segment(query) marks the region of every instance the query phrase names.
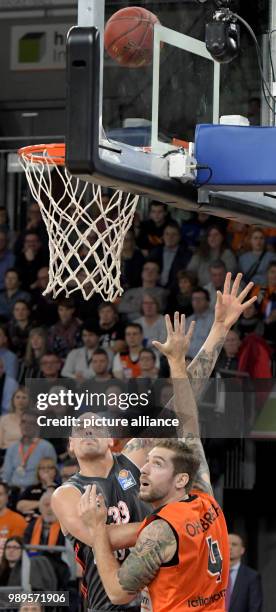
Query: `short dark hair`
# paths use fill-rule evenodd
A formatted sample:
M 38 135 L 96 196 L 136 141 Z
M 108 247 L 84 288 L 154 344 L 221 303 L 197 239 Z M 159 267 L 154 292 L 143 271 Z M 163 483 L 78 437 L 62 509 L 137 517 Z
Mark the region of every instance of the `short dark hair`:
M 126 324 L 124 332 L 126 333 L 126 330 L 131 327 L 134 328 L 138 329 L 143 336 L 143 330 L 142 326 L 138 323 L 134 323 L 130 322 L 131 323 Z
M 195 288 L 194 288 L 192 292 L 192 296 L 193 295 L 196 293 L 203 293 L 205 296 L 207 301 L 210 302 L 210 296 L 208 290 L 205 289 L 205 288 L 199 286 Z
M 92 358 L 92 360 L 95 355 L 104 355 L 108 360 L 108 355 L 105 349 L 101 348 L 99 348 L 97 349 L 93 352 Z
M 29 303 L 26 300 L 22 299 L 17 299 L 14 303 L 13 308 L 14 308 L 16 304 L 21 303 L 25 305 L 31 313 L 31 308 Z
M 71 298 L 61 298 L 58 302 L 58 307 L 60 306 L 64 307 L 68 309 L 74 309 L 76 308 L 75 301 Z
M 149 205 L 149 209 L 150 211 L 153 206 L 159 206 L 163 207 L 164 210 L 166 213 L 168 208 L 166 203 L 157 201 L 158 200 L 152 200 Z
M 114 314 L 117 314 L 118 316 L 118 312 L 116 306 L 116 305 L 110 302 L 102 302 L 98 307 L 98 313 L 99 313 L 104 309 L 109 307 L 110 308 L 113 310 Z
M 81 333 L 84 331 L 86 331 L 90 333 L 93 333 L 98 336 L 100 335 L 100 333 L 96 323 L 88 320 L 89 321 L 84 322 L 81 329 Z
M 171 220 L 165 226 L 163 231 L 164 231 L 169 227 L 176 229 L 178 232 L 180 236 L 181 234 L 181 229 L 177 221 Z
M 17 269 L 15 268 L 11 268 L 13 267 L 9 268 L 5 271 L 4 277 L 5 275 L 5 278 L 7 274 L 11 272 L 13 273 L 17 273 L 16 274 L 18 277 L 19 279 L 19 273 Z
M 189 481 L 185 487 L 187 494 L 191 490 L 195 476 L 199 468 L 200 464 L 200 459 L 191 448 L 185 443 L 179 440 L 173 439 L 165 439 L 155 444 L 155 447 L 160 448 L 164 448 L 172 451 L 175 454 L 172 458 L 172 462 L 174 467 L 174 471 L 173 476 L 182 473 L 187 473 L 189 476 Z
M 153 359 L 155 363 L 156 359 L 156 355 L 152 349 L 148 348 L 145 348 L 141 349 L 141 350 L 139 354 L 139 359 L 142 353 L 146 353 L 150 355 Z
M 209 268 L 210 269 L 219 269 L 223 268 L 226 272 L 226 266 L 224 262 L 222 260 L 218 259 L 210 263 Z

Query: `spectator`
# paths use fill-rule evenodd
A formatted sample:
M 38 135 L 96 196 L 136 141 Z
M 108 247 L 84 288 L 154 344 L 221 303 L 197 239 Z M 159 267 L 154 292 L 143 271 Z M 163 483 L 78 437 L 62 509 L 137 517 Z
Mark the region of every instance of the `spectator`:
M 222 369 L 225 370 L 239 370 L 239 352 L 241 341 L 238 332 L 233 329 L 231 329 L 228 333 L 225 340 L 223 345 L 223 349 L 220 355 L 215 368 L 217 372 Z
M 10 268 L 5 272 L 4 283 L 4 287 L 0 293 L 0 317 L 3 317 L 3 319 L 8 320 L 12 315 L 13 308 L 15 304 L 18 300 L 22 300 L 28 303 L 31 301 L 31 297 L 29 293 L 20 289 L 20 282 L 18 273 L 16 269 Z
M 13 316 L 11 320 L 8 325 L 8 329 L 9 335 L 12 340 L 12 349 L 16 354 L 19 359 L 23 358 L 26 350 L 26 347 L 30 331 L 32 326 L 31 321 L 31 316 L 30 307 L 28 303 L 21 300 L 17 300 L 14 305 L 13 310 Z
M 26 522 L 22 516 L 16 512 L 12 511 L 7 507 L 8 503 L 9 489 L 8 485 L 4 482 L 0 482 L 0 559 L 2 556 L 3 550 L 5 543 L 7 539 L 13 536 L 22 536 L 25 530 L 26 526 Z
M 47 287 L 49 279 L 49 270 L 46 266 L 39 269 L 37 273 L 36 282 L 33 286 L 31 294 L 33 303 L 33 308 L 32 312 L 34 321 L 36 326 L 50 326 L 56 323 L 58 318 L 57 307 L 57 302 L 49 294 L 45 296 L 43 294 Z
M 58 310 L 59 321 L 51 327 L 49 332 L 48 343 L 50 350 L 52 351 L 61 358 L 66 358 L 69 351 L 78 345 L 80 338 L 80 324 L 74 315 L 75 313 L 75 305 L 73 301 L 74 300 L 64 299 L 59 301 Z
M 252 291 L 252 295 L 258 295 L 259 313 L 261 315 L 264 322 L 264 338 L 274 346 L 276 345 L 276 254 L 275 259 L 270 262 L 267 271 L 267 281 L 265 286 L 256 285 Z
M 48 259 L 43 250 L 41 241 L 39 235 L 31 230 L 25 234 L 22 251 L 17 255 L 15 266 L 19 273 L 19 276 L 22 281 L 22 288 L 28 291 L 32 289 L 32 285 L 36 282 L 37 274 L 39 269 L 47 265 Z
M 68 480 L 74 474 L 79 471 L 79 467 L 77 462 L 76 459 L 72 458 L 68 458 L 63 464 L 60 471 L 61 475 L 62 484 Z
M 138 363 L 140 367 L 140 378 L 144 378 L 154 380 L 156 379 L 158 375 L 157 360 L 156 355 L 152 349 L 145 348 L 140 351 L 139 359 Z
M 259 334 L 257 335 L 263 336 L 264 332 L 264 324 L 260 317 L 258 310 L 258 306 L 256 302 L 251 305 L 244 311 L 237 324 L 237 329 L 239 333 L 242 340 L 248 335 L 252 333 Z
M 12 397 L 14 393 L 18 387 L 18 382 L 13 378 L 7 375 L 5 371 L 5 365 L 2 359 L 0 357 L 0 400 L 1 416 L 8 412 Z
M 17 356 L 13 352 L 9 350 L 8 345 L 9 347 L 9 339 L 7 329 L 4 325 L 0 325 L 0 357 L 4 363 L 5 369 L 7 375 L 13 377 L 11 378 L 16 378 L 18 373 L 18 360 Z
M 230 221 L 227 227 L 227 231 L 230 243 L 230 246 L 233 252 L 238 256 L 245 252 L 247 250 L 248 242 L 249 230 L 249 226 L 236 221 Z
M 24 490 L 27 486 L 35 484 L 38 464 L 43 457 L 53 458 L 56 463 L 56 453 L 51 443 L 47 441 L 38 438 L 38 428 L 35 414 L 25 412 L 22 416 L 20 424 L 21 432 L 21 440 L 11 445 L 6 452 L 3 469 L 3 479 L 12 486 Z
M 193 312 L 191 299 L 193 290 L 197 285 L 197 280 L 195 275 L 191 272 L 179 270 L 177 274 L 177 287 L 171 291 L 168 301 L 167 311 L 172 317 L 177 310 L 181 314 L 185 314 L 186 317 L 190 316 Z
M 155 261 L 148 260 L 144 263 L 142 271 L 142 285 L 143 286 L 129 289 L 123 294 L 118 305 L 118 312 L 126 317 L 129 321 L 133 321 L 139 317 L 141 310 L 142 302 L 145 292 L 149 294 L 158 300 L 160 304 L 160 307 L 162 314 L 165 310 L 167 301 L 168 291 L 158 285 L 160 274 L 159 264 Z
M 209 227 L 213 224 L 213 220 L 211 216 L 206 213 L 192 213 L 188 221 L 184 221 L 181 227 L 182 237 L 184 241 L 192 252 L 197 248 L 200 242 L 204 237 Z
M 19 441 L 21 437 L 21 431 L 20 424 L 23 413 L 27 410 L 29 403 L 29 396 L 25 387 L 19 387 L 12 395 L 9 412 L 0 418 L 0 448 L 5 450 L 15 443 Z
M 44 492 L 49 488 L 55 488 L 58 486 L 57 479 L 57 469 L 55 461 L 50 457 L 44 457 L 39 462 L 37 468 L 35 484 L 28 486 L 20 495 L 17 504 L 17 510 L 29 519 L 30 518 L 39 515 L 39 502 Z
M 33 518 L 28 525 L 24 535 L 24 542 L 32 545 L 65 546 L 65 537 L 61 531 L 61 527 L 51 507 L 51 497 L 54 490 L 49 490 L 44 493 L 40 499 L 39 506 L 40 516 L 37 518 Z M 61 558 L 61 553 L 55 553 L 46 551 L 42 553 L 50 562 L 56 575 L 57 581 L 58 583 L 57 588 L 62 590 L 67 586 L 70 578 L 69 569 L 67 565 Z
M 121 351 L 125 348 L 124 335 L 124 331 L 122 326 L 119 320 L 119 315 L 117 309 L 115 305 L 110 303 L 104 303 L 100 305 L 98 310 L 99 320 L 100 347 L 106 349 L 104 350 L 110 349 L 114 353 Z
M 226 275 L 227 270 L 225 264 L 222 260 L 218 260 L 211 263 L 209 267 L 210 281 L 204 288 L 207 290 L 210 297 L 210 309 L 214 310 L 217 298 L 217 290 L 223 292 L 224 283 Z
M 164 244 L 157 247 L 151 251 L 150 256 L 154 260 L 159 264 L 161 272 L 160 283 L 162 287 L 172 289 L 175 283 L 176 275 L 179 269 L 185 268 L 190 258 L 190 253 L 186 247 L 181 242 L 181 232 L 177 222 L 171 222 L 164 228 L 163 238 Z
M 214 225 L 208 228 L 207 237 L 203 239 L 197 251 L 193 256 L 186 269 L 197 274 L 199 285 L 204 286 L 210 282 L 210 278 L 209 269 L 210 263 L 219 259 L 223 261 L 228 272 L 236 273 L 237 263 L 236 258 L 232 251 L 227 247 L 226 236 L 223 230 L 220 226 Z
M 92 379 L 95 382 L 104 382 L 112 379 L 112 375 L 109 370 L 109 360 L 107 352 L 103 349 L 100 348 L 95 350 L 92 356 L 91 365 L 92 369 L 94 372 Z
M 163 235 L 165 227 L 172 220 L 168 210 L 167 204 L 156 201 L 152 201 L 149 206 L 149 218 L 141 223 L 140 228 L 139 235 L 137 239 L 137 246 L 141 249 L 144 256 L 147 257 L 150 251 L 155 247 L 163 244 Z
M 270 378 L 272 377 L 271 359 L 271 349 L 265 340 L 259 335 L 255 333 L 250 333 L 243 341 L 240 348 L 239 361 L 239 370 L 248 373 L 251 379 Z M 256 406 L 260 403 L 262 397 L 266 400 L 269 389 L 269 387 L 262 393 L 257 391 L 256 395 L 257 399 Z
M 142 316 L 134 322 L 141 325 L 143 334 L 143 345 L 146 347 L 152 348 L 152 340 L 156 340 L 162 343 L 165 342 L 167 336 L 164 316 L 160 314 L 160 308 L 157 299 L 149 294 L 145 293 L 143 298 L 142 305 Z
M 124 379 L 135 378 L 141 375 L 141 369 L 139 363 L 140 352 L 143 348 L 143 333 L 141 325 L 134 323 L 129 323 L 125 329 L 125 339 L 127 350 L 119 353 L 114 357 L 113 366 L 113 374 L 115 378 Z
M 14 266 L 15 258 L 12 252 L 8 248 L 8 234 L 4 231 L 0 230 L 0 290 L 4 290 L 4 279 L 6 271 Z
M 25 236 L 31 232 L 33 232 L 38 235 L 43 246 L 44 251 L 47 253 L 48 251 L 48 236 L 46 228 L 42 218 L 39 206 L 37 202 L 33 202 L 28 206 L 27 213 L 27 218 L 26 227 L 20 233 L 17 239 L 14 247 L 14 251 L 16 256 L 20 256 L 24 243 Z
M 266 273 L 269 263 L 275 258 L 275 254 L 266 250 L 266 239 L 263 230 L 259 228 L 256 228 L 252 230 L 249 241 L 250 245 L 250 250 L 239 257 L 239 266 L 244 275 L 244 279 L 246 282 L 252 281 L 258 285 L 264 285 L 266 282 Z
M 230 552 L 230 568 L 229 581 L 226 596 L 226 609 L 230 612 L 262 612 L 263 600 L 261 578 L 259 574 L 254 570 L 242 563 L 242 558 L 245 552 L 245 548 L 242 538 L 237 534 L 229 534 Z
M 209 333 L 213 323 L 214 317 L 214 313 L 211 311 L 209 303 L 209 294 L 205 289 L 198 287 L 193 290 L 192 295 L 193 314 L 187 319 L 187 326 L 189 326 L 194 319 L 196 324 L 191 341 L 189 351 L 189 356 L 194 358 L 204 343 Z
M 34 327 L 30 332 L 28 339 L 24 358 L 21 364 L 20 371 L 18 377 L 19 383 L 24 384 L 25 382 L 25 378 L 35 378 L 40 376 L 40 360 L 43 355 L 47 352 L 47 332 L 44 328 L 40 327 Z
M 59 378 L 62 365 L 62 360 L 55 353 L 47 352 L 40 359 L 40 373 L 41 377 L 50 381 L 55 381 Z
M 71 378 L 76 380 L 82 382 L 86 379 L 92 378 L 95 374 L 92 365 L 92 358 L 95 351 L 99 346 L 99 333 L 94 324 L 88 322 L 83 325 L 81 336 L 83 344 L 81 348 L 71 350 L 66 358 L 65 363 L 61 372 L 62 376 L 67 378 Z M 109 352 L 109 366 L 111 366 L 112 358 L 112 354 Z
M 15 587 L 16 586 L 20 587 L 22 583 L 22 553 L 24 549 L 22 538 L 15 536 L 6 541 L 3 553 L 3 558 L 0 567 L 0 585 L 3 586 Z M 33 591 L 49 591 L 57 588 L 57 582 L 55 574 L 50 563 L 47 559 L 40 556 L 30 557 L 30 583 Z M 29 604 L 20 605 L 20 610 L 25 610 L 25 612 L 41 612 L 40 604 Z
M 135 237 L 133 231 L 129 230 L 126 235 L 124 240 L 122 252 L 121 257 L 121 275 L 122 277 L 121 282 L 124 289 L 128 289 L 132 287 L 139 287 L 141 284 L 141 277 L 142 269 L 144 262 L 144 258 L 140 250 L 136 246 Z

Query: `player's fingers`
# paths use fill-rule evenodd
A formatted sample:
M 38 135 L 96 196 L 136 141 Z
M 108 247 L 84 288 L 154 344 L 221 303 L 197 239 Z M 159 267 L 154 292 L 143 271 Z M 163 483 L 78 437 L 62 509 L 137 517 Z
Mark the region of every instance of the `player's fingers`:
M 238 297 L 239 302 L 241 303 L 243 300 L 248 294 L 252 289 L 254 285 L 254 282 L 250 281 L 243 290 Z
M 254 296 L 242 305 L 242 309 L 241 309 L 243 313 L 250 305 L 251 305 L 257 300 L 257 296 Z
M 224 283 L 224 287 L 223 292 L 225 294 L 229 294 L 230 292 L 230 288 L 232 275 L 231 272 L 228 272 L 226 275 Z
M 105 506 L 103 495 L 100 492 L 96 497 L 96 501 L 97 507 L 102 508 L 106 507 Z
M 174 314 L 174 332 L 179 332 L 179 326 L 180 328 L 179 321 L 179 313 L 177 310 Z
M 186 319 L 185 314 L 182 314 L 180 318 L 180 333 L 183 335 L 185 335 L 185 327 Z
M 219 305 L 219 306 L 223 304 L 223 293 L 222 295 L 221 291 L 218 290 L 217 293 L 217 305 Z
M 163 344 L 158 341 L 152 341 L 152 345 L 156 348 L 161 352 L 164 352 L 162 351 L 163 345 Z
M 168 336 L 172 335 L 173 331 L 173 329 L 170 317 L 167 313 L 165 316 L 165 320 L 166 328 Z
M 189 341 L 190 341 L 194 332 L 195 327 L 196 323 L 196 321 L 192 321 L 190 325 L 186 336 L 188 340 Z
M 231 292 L 231 295 L 235 297 L 237 295 L 239 288 L 242 277 L 243 276 L 242 273 L 238 273 L 233 284 Z
M 96 509 L 97 505 L 96 497 L 97 498 L 96 484 L 93 484 L 91 490 L 89 498 L 89 502 L 90 508 L 92 508 Z

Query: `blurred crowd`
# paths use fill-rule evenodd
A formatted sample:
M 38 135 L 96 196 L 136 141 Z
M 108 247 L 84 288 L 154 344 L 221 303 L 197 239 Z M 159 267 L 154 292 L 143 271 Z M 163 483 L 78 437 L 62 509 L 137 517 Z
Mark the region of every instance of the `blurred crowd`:
M 65 545 L 65 539 L 50 505 L 51 494 L 56 487 L 77 471 L 76 462 L 68 451 L 66 439 L 39 439 L 35 419 L 29 410 L 29 399 L 25 378 L 40 378 L 56 385 L 57 379 L 72 379 L 81 386 L 87 381 L 106 382 L 110 389 L 131 378 L 159 379 L 169 377 L 168 366 L 153 347 L 152 340 L 164 341 L 166 336 L 164 313 L 185 313 L 188 323 L 196 319 L 196 328 L 191 342 L 189 359 L 193 359 L 206 339 L 213 324 L 217 290 L 223 291 L 226 272 L 243 272 L 243 286 L 252 280 L 255 284 L 251 294 L 259 296 L 257 301 L 245 311 L 235 327 L 229 332 L 214 373 L 224 370 L 247 373 L 251 378 L 270 378 L 275 374 L 276 334 L 276 231 L 220 219 L 201 213 L 182 216 L 162 203 L 151 201 L 146 216 L 137 214 L 133 228 L 125 237 L 122 255 L 122 285 L 125 292 L 116 303 L 105 303 L 97 295 L 84 302 L 77 293 L 69 298 L 52 299 L 51 295 L 43 295 L 48 283 L 48 239 L 38 205 L 34 202 L 29 205 L 26 227 L 17 235 L 10 231 L 6 209 L 0 208 L 0 447 L 2 466 L 0 494 L 0 586 L 18 585 L 22 557 L 26 545 Z M 60 590 L 70 584 L 77 603 L 78 572 L 70 560 L 71 550 L 63 553 L 32 554 L 31 573 L 33 589 Z

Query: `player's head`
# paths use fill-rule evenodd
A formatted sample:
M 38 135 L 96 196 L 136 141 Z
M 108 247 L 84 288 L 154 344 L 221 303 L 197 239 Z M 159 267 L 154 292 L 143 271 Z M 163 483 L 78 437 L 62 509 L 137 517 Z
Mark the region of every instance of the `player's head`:
M 79 417 L 79 425 L 73 428 L 71 437 L 69 439 L 69 450 L 76 458 L 79 463 L 83 461 L 89 461 L 106 457 L 111 452 L 110 449 L 113 445 L 113 441 L 111 437 L 103 437 L 108 433 L 107 429 L 101 423 L 101 417 L 94 413 L 90 412 L 86 412 Z M 93 416 L 97 421 L 97 425 L 93 426 Z
M 153 448 L 149 454 L 147 462 L 141 470 L 140 485 L 140 491 L 139 496 L 143 501 L 150 502 L 156 505 L 162 505 L 170 501 L 182 499 L 191 489 L 194 477 L 199 467 L 199 459 L 190 448 L 184 443 L 180 441 L 171 439 L 166 439 L 161 441 Z

